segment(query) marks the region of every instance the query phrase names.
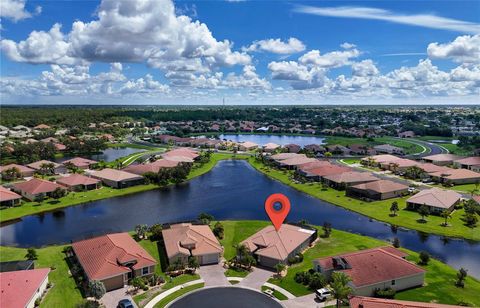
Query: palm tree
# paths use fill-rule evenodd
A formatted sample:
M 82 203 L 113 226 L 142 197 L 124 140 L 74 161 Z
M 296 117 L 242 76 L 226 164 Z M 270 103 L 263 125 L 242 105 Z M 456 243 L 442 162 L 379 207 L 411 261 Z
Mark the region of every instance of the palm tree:
M 447 227 L 446 226 L 448 225 L 447 222 L 448 219 L 451 218 L 451 214 L 450 211 L 446 210 L 443 210 L 440 215 L 441 217 L 445 219 L 443 226 Z
M 393 216 L 394 216 L 398 215 L 395 213 L 400 210 L 399 209 L 398 202 L 397 201 L 393 201 L 391 205 L 390 210 L 393 214 Z
M 8 181 L 17 179 L 22 177 L 21 171 L 16 167 L 12 167 L 12 168 L 7 169 L 2 172 L 1 175 L 3 179 Z
M 427 217 L 430 213 L 430 211 L 428 207 L 424 204 L 425 205 L 420 206 L 417 211 L 421 215 L 422 219 L 421 219 L 424 223 L 425 221 L 425 217 Z
M 40 166 L 40 170 L 39 170 L 42 175 L 52 174 L 54 173 L 54 169 L 55 167 L 53 163 L 42 163 Z
M 347 296 L 353 291 L 351 287 L 348 286 L 348 284 L 351 280 L 351 278 L 344 273 L 340 272 L 333 272 L 332 275 L 332 281 L 330 285 L 332 289 L 334 298 L 337 300 L 336 303 L 336 308 L 340 307 L 340 303 L 345 299 L 349 297 Z

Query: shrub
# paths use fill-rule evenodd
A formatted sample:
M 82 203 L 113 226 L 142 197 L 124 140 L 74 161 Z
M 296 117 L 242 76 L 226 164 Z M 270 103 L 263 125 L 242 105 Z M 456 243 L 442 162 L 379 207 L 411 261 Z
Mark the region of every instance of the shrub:
M 313 290 L 316 290 L 325 287 L 327 284 L 327 280 L 325 276 L 322 274 L 317 272 L 311 275 L 311 280 L 309 284 L 309 288 Z
M 375 292 L 375 297 L 381 298 L 392 299 L 393 299 L 396 293 L 396 292 L 394 289 L 390 288 L 386 288 L 382 290 L 380 289 L 376 289 Z
M 419 254 L 420 260 L 419 264 L 422 265 L 427 265 L 430 259 L 430 255 L 429 253 L 425 251 L 421 251 Z

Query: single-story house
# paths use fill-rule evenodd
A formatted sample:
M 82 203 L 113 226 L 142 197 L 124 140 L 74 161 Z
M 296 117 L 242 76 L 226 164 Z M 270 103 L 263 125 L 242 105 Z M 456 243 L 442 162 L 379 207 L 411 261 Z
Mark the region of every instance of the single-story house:
M 315 153 L 323 153 L 327 150 L 322 146 L 317 144 L 308 144 L 310 145 L 305 145 L 304 148 L 307 151 Z
M 49 195 L 58 188 L 62 188 L 62 186 L 52 182 L 45 180 L 36 178 L 32 178 L 31 180 L 19 183 L 13 184 L 12 189 L 23 197 L 31 201 L 41 200 Z
M 34 127 L 34 129 L 40 129 L 38 130 L 46 129 L 50 129 L 51 127 L 47 125 L 42 123 L 43 124 L 40 124 Z
M 423 160 L 428 163 L 432 163 L 436 165 L 443 166 L 451 165 L 455 161 L 462 159 L 463 157 L 457 155 L 451 154 L 435 154 L 437 155 L 432 155 L 423 157 Z
M 380 180 L 372 174 L 368 172 L 347 171 L 348 172 L 337 173 L 323 176 L 323 181 L 328 185 L 337 189 L 344 189 L 349 186 L 370 182 L 376 181 Z
M 76 167 L 82 169 L 88 169 L 90 168 L 97 163 L 97 161 L 80 157 L 76 157 L 69 160 L 64 161 L 63 164 L 64 165 L 72 164 Z
M 381 168 L 385 170 L 389 170 L 393 172 L 401 172 L 411 167 L 420 165 L 420 163 L 419 162 L 408 159 L 404 159 L 400 158 L 390 162 L 385 162 L 380 164 Z
M 433 180 L 442 183 L 450 183 L 455 185 L 464 184 L 471 184 L 475 183 L 480 182 L 480 173 L 475 172 L 471 170 L 465 169 L 453 169 L 449 168 L 448 170 L 432 173 L 430 175 Z
M 190 256 L 197 258 L 199 265 L 213 264 L 217 264 L 220 260 L 223 249 L 219 242 L 208 225 L 194 225 L 190 223 L 181 223 L 172 225 L 167 229 L 162 229 L 162 234 L 165 246 L 166 253 L 170 264 L 172 264 L 179 259 L 185 264 L 187 263 Z
M 430 212 L 438 214 L 445 210 L 452 211 L 456 205 L 461 201 L 462 195 L 452 190 L 447 190 L 436 188 L 432 188 L 430 189 L 422 190 L 413 196 L 409 198 L 406 202 L 408 207 L 412 209 L 416 209 L 423 205 L 425 205 L 429 208 Z
M 2 186 L 0 186 L 0 206 L 3 207 L 9 207 L 14 206 L 20 204 L 22 196 L 18 195 L 18 194 Z
M 295 169 L 298 167 L 297 166 L 312 162 L 314 162 L 319 161 L 316 159 L 298 155 L 299 156 L 295 157 L 278 161 L 278 166 L 286 168 L 291 169 Z
M 192 149 L 186 148 L 179 148 L 164 153 L 164 154 L 161 155 L 165 158 L 168 157 L 178 156 L 183 157 L 187 157 L 191 159 L 192 160 L 194 160 L 199 157 L 199 155 L 197 151 Z
M 389 299 L 370 297 L 357 296 L 353 296 L 349 298 L 349 302 L 350 308 L 460 308 L 462 306 L 441 304 L 428 302 L 417 302 L 401 300 Z
M 408 193 L 408 186 L 393 181 L 387 180 L 377 180 L 379 181 L 370 182 L 347 187 L 346 192 L 346 196 L 365 198 L 375 200 L 382 200 L 386 199 L 399 197 L 404 195 Z
M 12 261 L 0 262 L 0 272 L 7 272 L 25 270 L 30 270 L 35 268 L 34 260 L 15 260 L 17 261 Z
M 417 167 L 418 167 L 424 171 L 425 175 L 423 176 L 428 177 L 429 177 L 431 173 L 434 173 L 442 171 L 446 171 L 450 170 L 450 168 L 443 166 L 436 165 L 431 163 L 421 163 L 423 164 L 418 164 Z
M 297 166 L 297 169 L 300 170 L 307 171 L 313 169 L 319 168 L 325 166 L 331 166 L 335 165 L 329 162 L 330 161 L 322 160 L 316 160 L 316 161 L 305 163 Z
M 401 138 L 411 138 L 415 137 L 415 133 L 412 131 L 406 131 L 398 133 L 398 137 Z
M 37 171 L 41 170 L 43 165 L 48 164 L 52 164 L 53 166 L 53 173 L 56 174 L 66 173 L 67 170 L 65 166 L 61 164 L 56 163 L 51 161 L 45 160 L 41 160 L 27 165 L 27 167 L 31 168 Z
M 266 144 L 262 147 L 264 152 L 271 153 L 278 149 L 279 147 L 280 149 L 280 145 L 273 143 L 268 143 Z
M 73 251 L 80 265 L 89 281 L 100 281 L 104 284 L 107 291 L 122 288 L 134 277 L 148 277 L 154 274 L 157 261 L 127 233 L 114 233 L 72 243 Z
M 376 153 L 376 151 L 371 148 L 368 147 L 368 146 L 360 144 L 352 144 L 347 147 L 350 149 L 351 154 L 360 155 L 369 155 L 374 152 Z
M 48 276 L 50 272 L 50 268 L 43 268 L 39 269 L 25 270 L 5 272 L 0 273 L 0 286 L 1 290 L 0 303 L 0 307 L 19 308 L 32 308 L 36 307 L 35 301 L 42 297 L 47 288 L 48 282 Z
M 374 163 L 374 165 L 379 166 L 383 163 L 392 163 L 397 160 L 402 159 L 398 157 L 393 155 L 387 154 L 381 154 L 379 155 L 375 155 L 367 157 L 360 159 L 365 163 L 369 163 L 370 161 Z
M 251 142 L 248 141 L 237 144 L 240 151 L 245 151 L 254 150 L 258 148 L 258 144 Z
M 306 170 L 300 169 L 297 172 L 308 179 L 314 181 L 318 181 L 322 180 L 325 176 L 343 173 L 344 172 L 349 172 L 353 170 L 347 166 L 343 166 L 331 164 L 329 165 L 325 165 L 318 167 Z
M 288 264 L 288 258 L 294 257 L 299 253 L 306 249 L 316 239 L 317 231 L 309 228 L 288 224 L 283 224 L 277 232 L 273 226 L 268 226 L 254 234 L 242 242 L 250 251 L 257 260 L 257 264 L 268 267 L 273 268 L 279 263 Z
M 98 179 L 79 174 L 73 174 L 68 176 L 57 179 L 56 183 L 61 185 L 72 191 L 80 191 L 91 190 L 99 188 L 102 182 Z
M 313 261 L 314 270 L 330 277 L 333 272 L 343 272 L 351 278 L 349 285 L 352 289 L 354 295 L 369 296 L 374 295 L 375 290 L 389 288 L 399 291 L 416 287 L 422 286 L 424 282 L 425 270 L 413 263 L 408 261 L 401 257 L 402 252 L 392 253 L 392 250 L 387 251 L 379 247 L 345 254 L 317 259 Z
M 165 159 L 161 159 L 153 163 L 130 165 L 127 167 L 123 169 L 123 171 L 139 175 L 143 175 L 146 173 L 150 172 L 154 173 L 158 173 L 160 169 L 165 168 L 171 168 L 176 167 L 179 163 L 180 162 L 176 161 Z
M 22 175 L 22 177 L 30 177 L 34 175 L 35 170 L 26 166 L 21 165 L 17 164 L 10 164 L 8 165 L 0 166 L 0 173 L 13 168 L 17 168 L 20 172 Z
M 288 153 L 298 153 L 301 149 L 301 147 L 299 145 L 295 144 L 287 144 L 282 147 L 286 149 Z
M 393 146 L 389 144 L 385 144 L 381 145 L 377 145 L 372 148 L 378 153 L 393 154 L 403 155 L 405 154 L 404 149 L 403 149 L 399 147 Z
M 271 154 L 270 159 L 271 159 L 278 162 L 284 160 L 298 157 L 302 157 L 306 158 L 307 157 L 305 154 L 291 153 L 280 153 L 272 155 Z
M 342 145 L 335 144 L 333 145 L 327 145 L 326 148 L 327 151 L 335 155 L 350 155 L 350 149 Z
M 468 169 L 473 171 L 480 172 L 480 157 L 476 156 L 477 157 L 469 157 L 461 159 L 454 161 L 454 166 L 461 168 Z
M 92 172 L 91 175 L 92 177 L 100 180 L 106 185 L 115 188 L 124 188 L 137 185 L 144 183 L 144 179 L 142 176 L 120 170 L 107 168 L 102 170 Z

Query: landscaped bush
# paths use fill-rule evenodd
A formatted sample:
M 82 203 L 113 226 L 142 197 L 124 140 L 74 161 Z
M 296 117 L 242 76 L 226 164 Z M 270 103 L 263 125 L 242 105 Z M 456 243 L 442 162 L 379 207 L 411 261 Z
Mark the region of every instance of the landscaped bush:
M 387 288 L 382 290 L 380 289 L 376 289 L 375 292 L 375 297 L 381 298 L 392 299 L 393 299 L 396 293 L 397 292 L 393 289 L 391 288 Z

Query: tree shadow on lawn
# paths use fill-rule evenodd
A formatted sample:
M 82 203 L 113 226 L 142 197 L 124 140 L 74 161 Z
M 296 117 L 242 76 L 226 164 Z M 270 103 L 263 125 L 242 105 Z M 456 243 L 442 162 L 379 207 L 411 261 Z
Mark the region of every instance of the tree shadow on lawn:
M 168 259 L 166 255 L 166 250 L 164 244 L 165 243 L 161 240 L 160 240 L 156 242 L 159 256 L 160 266 L 161 266 L 162 272 L 166 272 L 166 270 L 169 264 L 168 263 Z
M 66 253 L 64 259 L 69 269 L 71 277 L 73 278 L 77 287 L 76 288 L 80 291 L 82 298 L 86 298 L 87 296 L 87 290 L 86 279 L 84 276 L 83 270 L 78 262 L 75 258 L 74 256 L 68 256 Z

